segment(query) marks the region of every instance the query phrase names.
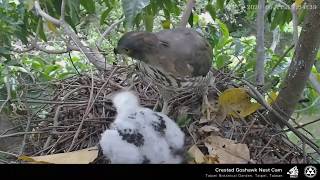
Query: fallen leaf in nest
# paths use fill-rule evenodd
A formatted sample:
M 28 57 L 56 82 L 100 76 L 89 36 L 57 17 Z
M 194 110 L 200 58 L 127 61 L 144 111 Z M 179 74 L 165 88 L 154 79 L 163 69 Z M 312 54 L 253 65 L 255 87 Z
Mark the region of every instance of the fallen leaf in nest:
M 194 145 L 188 150 L 188 154 L 192 157 L 192 161 L 188 163 L 193 164 L 201 164 L 205 162 L 204 155 L 196 145 Z
M 249 162 L 250 160 L 250 153 L 248 148 L 246 144 L 236 144 L 235 141 L 223 138 L 219 136 L 210 136 L 206 138 L 205 146 L 207 147 L 209 154 L 209 155 L 218 157 L 219 163 L 224 164 L 245 164 Z
M 244 88 L 232 88 L 225 90 L 219 97 L 218 102 L 221 107 L 225 113 L 233 116 L 236 117 L 241 117 L 243 118 L 251 114 L 260 108 L 262 106 L 258 103 L 252 102 L 250 101 L 251 97 L 248 94 L 246 89 Z
M 273 91 L 272 91 L 268 97 L 267 100 L 268 104 L 271 105 L 276 99 L 278 95 L 278 93 Z
M 27 156 L 22 156 L 18 157 L 18 160 L 20 160 L 34 164 L 88 164 L 92 162 L 97 158 L 98 154 L 98 147 L 95 146 L 90 148 L 84 149 L 77 151 L 48 155 L 31 157 Z
M 207 156 L 204 156 L 204 160 L 205 162 L 203 163 L 208 164 L 219 164 L 219 162 L 220 164 L 219 159 L 217 155 L 213 156 L 209 155 L 205 155 Z
M 218 156 L 204 155 L 199 148 L 195 145 L 193 145 L 188 151 L 189 155 L 191 156 L 192 160 L 189 161 L 189 164 L 215 164 L 219 163 Z
M 201 117 L 198 123 L 201 124 L 207 123 L 211 121 L 211 120 L 208 119 L 204 117 Z
M 199 133 L 200 132 L 206 133 L 214 131 L 215 132 L 219 132 L 220 130 L 220 129 L 214 126 L 210 125 L 206 125 L 204 126 L 199 129 Z

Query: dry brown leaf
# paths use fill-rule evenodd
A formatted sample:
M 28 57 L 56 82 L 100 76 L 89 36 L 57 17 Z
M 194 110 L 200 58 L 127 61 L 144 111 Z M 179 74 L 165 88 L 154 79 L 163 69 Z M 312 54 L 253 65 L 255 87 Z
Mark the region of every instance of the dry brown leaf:
M 220 164 L 219 159 L 217 155 L 216 156 L 206 155 L 205 157 L 204 155 L 204 160 L 205 162 L 203 163 L 208 164 L 219 164 L 219 162 Z
M 211 120 L 208 119 L 204 117 L 201 117 L 198 123 L 201 124 L 207 123 L 211 121 Z
M 219 136 L 210 136 L 206 138 L 205 146 L 208 148 L 209 155 L 213 156 L 217 156 L 221 164 L 233 163 L 237 163 L 244 164 L 249 162 L 250 158 L 250 153 L 248 148 L 246 144 L 236 144 L 235 141 L 223 138 Z
M 196 145 L 193 145 L 188 151 L 189 155 L 193 158 L 191 162 L 188 163 L 195 164 L 193 163 L 197 164 L 201 164 L 205 162 L 204 155 Z
M 84 149 L 77 151 L 49 155 L 41 156 L 30 157 L 28 156 L 21 156 L 17 159 L 31 163 L 40 164 L 88 164 L 96 159 L 98 155 L 98 147 L 95 146 L 90 148 Z
M 220 130 L 220 129 L 214 126 L 210 125 L 206 125 L 202 127 L 198 130 L 201 132 L 206 133 L 214 131 L 215 132 L 219 132 Z

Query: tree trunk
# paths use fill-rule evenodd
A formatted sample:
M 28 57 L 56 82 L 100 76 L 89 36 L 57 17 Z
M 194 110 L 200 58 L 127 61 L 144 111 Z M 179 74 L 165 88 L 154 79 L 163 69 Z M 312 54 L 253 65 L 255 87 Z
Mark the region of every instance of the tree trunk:
M 305 18 L 305 22 L 302 29 L 296 49 L 294 58 L 291 63 L 289 68 L 285 79 L 281 85 L 281 89 L 278 97 L 273 104 L 273 108 L 282 111 L 282 115 L 288 120 L 293 113 L 296 106 L 306 85 L 308 79 L 310 75 L 311 69 L 315 61 L 316 55 L 318 51 L 320 43 L 320 35 L 319 31 L 320 27 L 320 0 L 311 0 L 306 2 L 308 3 L 306 7 L 308 12 Z M 267 118 L 278 124 L 283 125 L 273 113 L 269 113 Z
M 264 30 L 265 22 L 264 24 L 265 5 L 265 0 L 259 0 L 257 14 L 257 57 L 255 73 L 256 73 L 256 85 L 259 87 L 263 87 L 264 83 L 264 69 L 265 59 L 264 38 Z

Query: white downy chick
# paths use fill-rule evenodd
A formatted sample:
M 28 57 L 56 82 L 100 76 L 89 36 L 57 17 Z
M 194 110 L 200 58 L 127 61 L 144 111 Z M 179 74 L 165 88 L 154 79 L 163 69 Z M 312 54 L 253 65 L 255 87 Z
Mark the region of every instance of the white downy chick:
M 106 130 L 102 135 L 100 142 L 100 145 L 103 151 L 103 154 L 107 156 L 113 164 L 139 164 L 143 161 L 143 157 L 138 148 L 138 147 L 133 144 L 127 142 L 122 140 L 122 138 L 119 134 L 117 130 Z
M 141 107 L 138 98 L 131 92 L 126 91 L 118 93 L 113 99 L 113 102 L 117 110 L 117 116 L 112 125 L 113 130 L 106 130 L 102 135 L 100 143 L 104 155 L 108 157 L 111 161 L 111 163 L 133 163 L 137 164 L 142 163 L 150 163 L 154 164 L 165 163 L 181 163 L 182 159 L 180 156 L 176 156 L 174 152 L 182 149 L 184 144 L 184 134 L 176 124 L 176 123 L 164 114 L 155 112 L 150 109 Z
M 174 155 L 178 152 L 181 152 L 183 148 L 184 144 L 184 134 L 181 130 L 176 123 L 167 116 L 161 113 L 152 111 L 151 109 L 145 108 L 141 108 L 137 114 L 137 119 L 144 119 L 146 128 L 144 128 L 141 130 L 145 136 L 150 137 L 155 136 L 155 138 L 150 138 L 146 140 L 146 144 L 149 146 L 145 146 L 143 150 L 146 155 L 149 159 L 152 164 L 154 162 L 158 164 L 161 159 L 166 159 L 166 163 L 171 163 L 175 164 L 177 163 L 181 163 L 182 159 L 179 155 Z M 156 141 L 151 139 L 158 139 Z M 165 156 L 167 157 L 162 157 L 161 155 Z

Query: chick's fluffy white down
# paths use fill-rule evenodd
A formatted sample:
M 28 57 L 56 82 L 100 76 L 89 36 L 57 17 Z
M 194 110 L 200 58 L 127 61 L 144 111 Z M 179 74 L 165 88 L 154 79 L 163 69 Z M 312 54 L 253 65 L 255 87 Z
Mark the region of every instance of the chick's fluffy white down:
M 119 93 L 112 99 L 117 111 L 117 115 L 115 121 L 111 124 L 112 129 L 107 130 L 103 133 L 100 141 L 100 145 L 103 151 L 103 154 L 113 163 L 132 163 L 136 164 L 145 163 L 151 163 L 155 164 L 164 163 L 181 163 L 182 157 L 174 153 L 177 151 L 182 150 L 184 143 L 184 134 L 175 122 L 165 115 L 161 113 L 152 111 L 151 109 L 140 107 L 138 98 L 131 92 L 127 91 Z

